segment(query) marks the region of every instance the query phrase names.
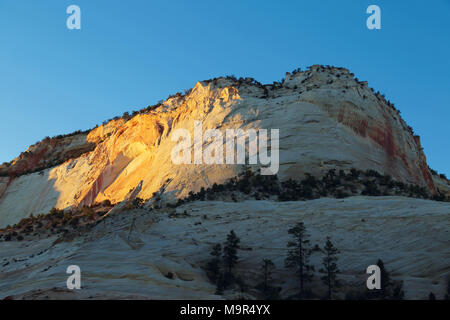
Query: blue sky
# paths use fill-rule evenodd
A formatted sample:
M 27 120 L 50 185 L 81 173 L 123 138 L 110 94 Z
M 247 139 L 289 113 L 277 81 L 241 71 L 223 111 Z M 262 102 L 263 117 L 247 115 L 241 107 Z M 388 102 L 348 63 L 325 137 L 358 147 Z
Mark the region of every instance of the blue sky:
M 90 128 L 126 111 L 136 110 L 155 103 L 173 93 L 192 87 L 196 81 L 223 75 L 249 76 L 266 83 L 282 79 L 286 71 L 315 64 L 327 64 L 349 68 L 361 80 L 369 81 L 370 86 L 386 95 L 397 107 L 406 121 L 420 136 L 430 166 L 450 176 L 450 145 L 449 141 L 450 99 L 450 0 L 416 1 L 358 1 L 354 0 L 288 1 L 218 1 L 70 0 L 40 0 L 36 1 L 0 0 L 0 162 L 11 160 L 30 145 L 45 137 Z M 366 29 L 366 9 L 372 3 L 381 7 L 383 29 L 374 31 Z M 82 30 L 66 29 L 66 7 L 75 3 L 81 8 Z

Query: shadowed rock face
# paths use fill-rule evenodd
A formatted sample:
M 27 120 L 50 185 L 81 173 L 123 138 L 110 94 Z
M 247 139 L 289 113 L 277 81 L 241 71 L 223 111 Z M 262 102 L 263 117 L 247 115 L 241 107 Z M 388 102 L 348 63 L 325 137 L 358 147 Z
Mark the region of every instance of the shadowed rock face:
M 328 68 L 313 66 L 310 70 L 287 75 L 283 83 L 263 86 L 248 79 L 240 80 L 221 78 L 197 83 L 189 94 L 168 99 L 159 107 L 144 114 L 140 114 L 129 120 L 113 120 L 85 134 L 76 135 L 57 142 L 57 146 L 52 146 L 51 141 L 42 141 L 33 152 L 33 156 L 16 160 L 7 168 L 0 168 L 0 172 L 8 177 L 0 177 L 0 227 L 13 223 L 30 214 L 44 213 L 53 207 L 62 208 L 89 204 L 107 199 L 114 203 L 120 201 L 142 180 L 142 188 L 138 197 L 149 199 L 168 179 L 172 179 L 166 190 L 166 196 L 173 198 L 186 196 L 189 191 L 198 191 L 201 187 L 223 182 L 239 173 L 242 167 L 235 165 L 174 165 L 171 160 L 171 151 L 177 143 L 171 140 L 175 129 L 187 129 L 193 137 L 194 121 L 202 120 L 203 130 L 219 128 L 224 134 L 226 129 L 280 129 L 280 179 L 301 178 L 306 172 L 319 176 L 330 169 L 372 169 L 406 183 L 424 185 L 431 194 L 436 192 L 418 137 L 414 137 L 396 110 L 381 96 L 373 93 L 365 82 L 358 82 L 348 70 L 341 68 Z M 40 172 L 13 177 L 18 174 L 35 169 L 43 163 L 53 163 L 49 159 L 61 163 Z
M 140 209 L 111 216 L 85 233 L 74 232 L 65 236 L 39 234 L 31 240 L 0 242 L 0 299 L 10 296 L 16 299 L 207 299 L 237 299 L 243 293 L 226 291 L 225 296 L 215 296 L 216 287 L 208 279 L 202 267 L 211 259 L 209 252 L 214 244 L 224 242 L 230 230 L 234 230 L 241 240 L 236 274 L 242 277 L 250 288 L 261 282 L 261 264 L 263 259 L 271 259 L 276 267 L 273 273 L 273 284 L 282 287 L 281 296 L 285 298 L 298 292 L 298 282 L 293 270 L 284 267 L 287 243 L 292 239 L 287 230 L 302 220 L 311 238 L 311 244 L 323 247 L 328 235 L 340 251 L 338 265 L 341 272 L 338 277 L 343 283 L 338 296 L 341 300 L 349 289 L 364 291 L 367 278 L 366 268 L 381 258 L 393 279 L 404 281 L 405 299 L 426 299 L 431 291 L 441 300 L 444 296 L 449 268 L 448 231 L 450 227 L 449 205 L 443 202 L 399 197 L 358 197 L 342 199 L 323 198 L 309 201 L 291 202 L 260 201 L 250 200 L 242 202 L 198 201 L 185 204 L 175 209 L 165 208 L 150 212 Z M 66 290 L 67 267 L 74 264 L 81 268 L 81 290 Z M 326 287 L 320 282 L 320 273 L 316 272 L 312 286 L 317 295 L 325 295 Z M 316 251 L 311 257 L 311 264 L 319 269 L 324 255 Z M 257 298 L 255 289 L 246 294 L 249 299 Z M 174 277 L 167 277 L 170 272 Z

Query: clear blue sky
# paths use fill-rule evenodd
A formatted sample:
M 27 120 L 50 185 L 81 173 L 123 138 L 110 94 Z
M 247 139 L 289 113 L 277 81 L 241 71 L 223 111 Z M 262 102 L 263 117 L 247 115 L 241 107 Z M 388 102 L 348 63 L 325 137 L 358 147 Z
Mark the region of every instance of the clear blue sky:
M 421 137 L 430 166 L 450 176 L 450 4 L 450 0 L 416 1 L 359 1 L 355 0 L 287 1 L 240 0 L 236 1 L 198 1 L 38 0 L 0 0 L 0 162 L 11 160 L 30 145 L 45 137 L 89 128 L 117 115 L 153 104 L 173 93 L 192 87 L 196 81 L 229 74 L 253 77 L 264 83 L 280 80 L 287 71 L 315 64 L 327 64 L 349 68 L 361 80 L 368 80 L 370 86 L 384 93 L 401 111 L 404 118 Z M 382 12 L 382 30 L 372 32 L 366 28 L 366 8 L 371 4 L 380 5 Z M 66 29 L 66 7 L 72 4 L 80 6 L 82 13 L 82 30 Z

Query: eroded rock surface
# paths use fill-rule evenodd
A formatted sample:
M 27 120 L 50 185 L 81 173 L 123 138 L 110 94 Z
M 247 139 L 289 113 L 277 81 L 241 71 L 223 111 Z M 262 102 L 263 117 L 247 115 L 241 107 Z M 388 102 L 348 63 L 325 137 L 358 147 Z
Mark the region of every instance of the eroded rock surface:
M 344 298 L 345 291 L 353 289 L 364 290 L 367 277 L 364 270 L 381 258 L 395 280 L 403 280 L 406 299 L 426 299 L 431 291 L 440 299 L 444 297 L 446 277 L 450 275 L 450 253 L 448 249 L 450 236 L 450 209 L 448 203 L 399 197 L 357 197 L 341 199 L 325 198 L 303 202 L 284 202 L 248 200 L 243 202 L 199 201 L 185 204 L 175 209 L 165 208 L 152 211 L 141 210 L 127 211 L 104 220 L 87 233 L 71 236 L 52 237 L 31 240 L 0 242 L 0 298 L 11 296 L 16 299 L 113 299 L 228 299 L 243 296 L 240 292 L 226 291 L 224 296 L 215 295 L 215 286 L 211 284 L 202 268 L 210 258 L 209 251 L 214 244 L 223 243 L 231 229 L 241 238 L 240 258 L 236 271 L 250 287 L 245 294 L 247 298 L 257 298 L 257 292 L 251 288 L 260 281 L 262 259 L 271 259 L 276 266 L 273 276 L 275 285 L 282 287 L 281 296 L 286 297 L 297 292 L 297 282 L 293 271 L 285 268 L 286 244 L 290 239 L 287 230 L 301 220 L 311 235 L 312 245 L 317 244 L 322 248 L 328 235 L 340 251 L 338 265 L 344 285 L 338 296 Z M 66 289 L 66 268 L 73 263 L 81 268 L 82 290 L 70 291 Z M 313 286 L 317 294 L 326 294 L 317 274 Z M 323 254 L 315 252 L 311 261 L 316 267 L 320 266 Z

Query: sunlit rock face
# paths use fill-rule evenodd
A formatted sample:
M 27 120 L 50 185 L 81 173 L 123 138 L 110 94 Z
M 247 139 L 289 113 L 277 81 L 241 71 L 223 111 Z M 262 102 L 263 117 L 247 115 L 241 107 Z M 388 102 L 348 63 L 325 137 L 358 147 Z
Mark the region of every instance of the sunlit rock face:
M 165 195 L 173 199 L 186 196 L 189 191 L 198 191 L 201 187 L 223 182 L 242 171 L 241 165 L 173 164 L 170 153 L 177 143 L 171 138 L 176 129 L 186 129 L 194 137 L 194 121 L 201 121 L 203 131 L 216 128 L 225 134 L 225 129 L 279 129 L 280 164 L 278 174 L 281 179 L 300 178 L 306 173 L 319 176 L 330 169 L 372 169 L 391 176 L 397 180 L 426 187 L 430 193 L 436 192 L 418 137 L 413 135 L 397 112 L 382 96 L 373 93 L 366 83 L 357 81 L 348 70 L 341 68 L 328 68 L 313 66 L 309 71 L 288 73 L 282 84 L 262 85 L 249 79 L 221 78 L 200 82 L 185 96 L 176 96 L 167 100 L 159 107 L 127 120 L 113 120 L 89 132 L 61 139 L 45 140 L 33 147 L 31 155 L 14 160 L 8 167 L 0 166 L 0 227 L 15 223 L 25 216 L 48 212 L 52 207 L 63 208 L 90 204 L 108 199 L 113 203 L 121 201 L 142 180 L 141 198 L 148 199 L 170 178 Z M 59 164 L 38 172 L 23 174 L 44 165 Z M 202 147 L 209 145 L 207 140 Z

